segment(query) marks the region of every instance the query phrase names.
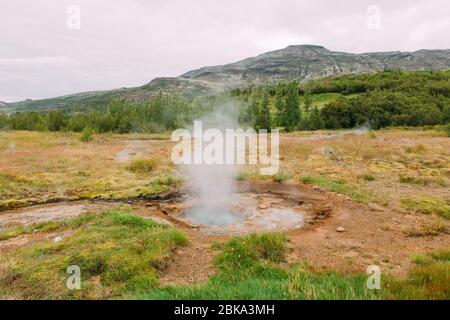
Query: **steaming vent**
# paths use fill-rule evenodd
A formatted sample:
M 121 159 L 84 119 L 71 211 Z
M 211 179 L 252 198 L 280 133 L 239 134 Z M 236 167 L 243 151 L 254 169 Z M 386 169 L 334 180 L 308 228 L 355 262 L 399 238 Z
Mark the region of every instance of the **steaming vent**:
M 254 232 L 260 232 L 284 230 L 304 227 L 305 221 L 305 213 L 301 207 L 289 205 L 285 199 L 273 194 L 262 194 L 249 192 L 251 193 L 245 193 L 235 194 L 234 201 L 222 206 L 207 206 L 203 204 L 197 199 L 192 199 L 186 203 L 184 209 L 178 217 L 179 218 L 197 226 L 206 233 L 217 234 L 242 234 Z
M 182 216 L 182 218 L 186 219 L 196 224 L 206 225 L 213 226 L 221 226 L 233 224 L 244 219 L 244 217 L 241 213 L 232 211 L 226 208 L 220 207 L 212 207 L 196 206 L 186 211 Z
M 215 134 L 221 133 L 220 137 L 226 137 L 226 129 L 236 129 L 241 128 L 237 120 L 239 108 L 230 102 L 197 122 L 201 126 L 194 126 L 191 131 L 192 143 L 192 153 L 194 160 L 189 164 L 184 164 L 182 168 L 187 175 L 187 180 L 193 196 L 186 204 L 177 217 L 209 233 L 239 234 L 262 231 L 282 230 L 303 227 L 304 223 L 304 211 L 299 207 L 286 203 L 284 198 L 274 195 L 248 192 L 243 194 L 238 190 L 235 178 L 240 172 L 238 164 L 228 164 L 224 161 L 212 162 L 195 161 L 195 154 L 199 160 L 208 146 L 209 139 L 204 139 L 203 130 L 211 128 Z M 214 151 L 221 155 L 225 161 L 228 150 L 234 156 L 238 151 L 237 145 L 233 152 L 227 149 L 226 139 L 221 138 L 222 152 Z

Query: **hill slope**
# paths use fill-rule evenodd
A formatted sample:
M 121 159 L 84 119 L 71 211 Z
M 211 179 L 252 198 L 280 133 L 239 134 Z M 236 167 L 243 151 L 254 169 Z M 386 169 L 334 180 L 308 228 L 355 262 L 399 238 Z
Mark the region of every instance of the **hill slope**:
M 356 54 L 331 51 L 321 46 L 311 45 L 295 45 L 279 50 L 269 52 L 233 63 L 220 66 L 205 67 L 188 72 L 176 78 L 156 78 L 149 83 L 141 87 L 81 93 L 54 98 L 33 101 L 29 100 L 8 104 L 8 109 L 16 111 L 27 110 L 42 110 L 60 108 L 76 110 L 95 109 L 100 109 L 106 106 L 109 100 L 114 97 L 121 97 L 129 99 L 145 99 L 156 92 L 165 91 L 177 91 L 189 97 L 216 93 L 239 86 L 284 80 L 291 80 L 306 81 L 329 76 L 380 71 L 388 69 L 417 70 L 437 70 L 450 68 L 450 50 L 421 50 L 414 52 L 381 52 Z

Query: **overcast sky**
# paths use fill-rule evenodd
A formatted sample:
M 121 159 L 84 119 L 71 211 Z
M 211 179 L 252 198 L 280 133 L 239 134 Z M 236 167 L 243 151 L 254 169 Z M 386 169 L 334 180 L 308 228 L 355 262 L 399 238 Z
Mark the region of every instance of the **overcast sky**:
M 450 48 L 450 0 L 396 0 L 380 1 L 350 0 L 346 1 L 326 0 L 132 0 L 0 0 L 0 101 L 10 102 L 30 98 L 37 99 L 84 91 L 143 85 L 158 76 L 177 76 L 192 69 L 207 65 L 225 64 L 272 50 L 280 49 L 292 44 L 318 44 L 333 50 L 360 53 L 358 52 Z M 72 4 L 80 9 L 79 21 L 77 11 L 67 11 Z

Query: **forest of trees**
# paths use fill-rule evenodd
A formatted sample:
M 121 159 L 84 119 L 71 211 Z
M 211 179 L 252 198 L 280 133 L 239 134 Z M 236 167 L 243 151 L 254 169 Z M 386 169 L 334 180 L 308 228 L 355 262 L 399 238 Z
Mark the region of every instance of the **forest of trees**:
M 240 124 L 251 126 L 258 129 L 284 128 L 285 131 L 351 128 L 365 125 L 375 129 L 390 126 L 419 126 L 445 124 L 450 122 L 450 71 L 424 71 L 416 72 L 394 71 L 325 78 L 302 84 L 294 81 L 235 89 L 228 93 L 220 95 L 190 99 L 171 93 L 161 93 L 142 101 L 113 98 L 104 111 L 88 111 L 78 112 L 58 110 L 43 112 L 32 111 L 15 113 L 8 115 L 0 113 L 0 129 L 51 131 L 71 131 L 80 132 L 87 129 L 97 132 L 115 132 L 119 133 L 138 132 L 158 133 L 171 130 L 191 124 L 193 120 L 231 101 L 233 105 L 238 107 L 238 116 Z M 332 93 L 337 96 L 319 107 L 315 102 L 315 97 Z
M 450 122 L 450 71 L 430 71 L 410 72 L 394 70 L 376 73 L 357 75 L 348 75 L 311 81 L 305 84 L 290 82 L 264 86 L 263 89 L 255 87 L 234 90 L 233 95 L 249 102 L 252 111 L 258 113 L 265 112 L 266 96 L 269 94 L 273 107 L 271 127 L 284 127 L 287 131 L 294 130 L 307 130 L 353 128 L 365 125 L 375 129 L 391 126 L 419 126 L 445 124 Z M 339 94 L 337 98 L 328 102 L 320 108 L 313 103 L 313 97 L 329 93 Z M 258 117 L 253 117 L 253 123 L 255 127 L 261 127 L 262 123 L 258 121 Z M 299 104 L 299 96 L 302 96 L 302 103 Z
M 8 117 L 0 115 L 0 127 L 7 127 L 14 130 L 61 131 L 69 131 L 80 132 L 87 128 L 99 133 L 106 132 L 128 133 L 129 132 L 150 132 L 157 133 L 182 127 L 189 121 L 194 118 L 198 112 L 201 112 L 201 108 L 194 108 L 192 103 L 177 95 L 160 93 L 150 99 L 142 101 L 133 101 L 122 99 L 112 99 L 108 105 L 106 110 L 102 111 L 71 112 L 60 110 L 53 110 L 46 112 L 35 112 L 37 111 L 14 113 Z

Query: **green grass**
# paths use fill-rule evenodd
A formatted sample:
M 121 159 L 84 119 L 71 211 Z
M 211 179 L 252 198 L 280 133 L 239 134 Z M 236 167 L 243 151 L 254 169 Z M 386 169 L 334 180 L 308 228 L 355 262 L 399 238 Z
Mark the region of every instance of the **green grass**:
M 64 231 L 69 229 L 73 229 L 77 228 L 95 218 L 95 214 L 91 213 L 87 213 L 73 218 L 62 220 L 50 221 L 46 221 L 33 224 L 28 226 L 18 225 L 12 226 L 1 231 L 0 232 L 0 241 L 5 240 L 16 237 L 20 235 L 42 232 Z
M 450 137 L 450 123 L 449 123 L 443 128 L 445 128 L 445 132 L 448 137 Z
M 440 216 L 446 219 L 450 219 L 450 205 L 447 200 L 447 202 L 438 198 L 430 197 L 417 197 L 413 198 L 403 198 L 399 201 L 402 207 L 407 210 L 425 214 L 435 214 Z
M 27 228 L 26 228 L 21 225 L 17 225 L 19 226 L 13 226 L 6 229 L 0 231 L 0 241 L 1 241 L 16 237 L 25 233 L 27 233 Z
M 417 265 L 409 274 L 407 278 L 401 279 L 389 278 L 388 284 L 388 288 L 393 296 L 398 299 L 441 299 L 450 300 L 450 249 L 447 248 L 434 251 L 428 254 L 417 255 L 413 257 L 413 262 Z
M 439 299 L 450 299 L 450 249 L 437 250 L 428 254 L 415 256 L 412 260 L 417 264 L 405 278 L 395 278 L 391 276 L 382 274 L 380 290 L 370 290 L 366 288 L 367 274 L 341 274 L 333 272 L 318 272 L 306 264 L 286 265 L 281 264 L 285 259 L 287 238 L 280 234 L 265 234 L 234 238 L 224 245 L 216 245 L 221 251 L 215 260 L 215 264 L 219 271 L 207 283 L 200 285 L 156 288 L 132 297 L 139 299 L 298 299 Z
M 428 180 L 420 177 L 416 177 L 404 175 L 400 175 L 399 177 L 399 181 L 402 183 L 409 184 L 413 184 L 420 185 L 424 186 L 429 184 L 431 182 Z
M 281 266 L 286 258 L 286 246 L 287 238 L 282 234 L 275 233 L 271 234 L 253 235 L 234 238 L 222 246 L 217 246 L 222 250 L 215 260 L 215 264 L 218 270 L 218 274 L 214 276 L 205 284 L 197 286 L 167 287 L 151 290 L 142 294 L 138 294 L 132 298 L 145 299 L 374 299 L 379 297 L 376 292 L 368 290 L 365 286 L 366 277 L 362 275 L 342 275 L 334 273 L 315 273 L 310 271 L 308 267 L 299 265 L 287 267 Z
M 293 178 L 295 176 L 291 173 L 278 173 L 274 175 L 273 174 L 272 179 L 273 181 L 279 183 L 283 183 L 281 182 L 287 181 Z
M 143 174 L 147 174 L 151 172 L 158 167 L 159 163 L 159 159 L 143 159 L 139 160 L 135 160 L 130 163 L 127 167 L 128 170 L 134 173 Z
M 188 286 L 159 286 L 157 270 L 164 270 L 173 248 L 187 244 L 187 238 L 176 230 L 133 214 L 122 207 L 96 215 L 92 214 L 68 220 L 52 226 L 50 230 L 66 230 L 72 228 L 73 234 L 57 243 L 48 241 L 0 258 L 0 266 L 8 262 L 12 265 L 0 271 L 0 298 L 55 299 L 96 298 L 169 299 L 379 299 L 450 299 L 450 249 L 442 249 L 411 257 L 415 265 L 405 278 L 397 278 L 382 274 L 381 290 L 369 290 L 366 286 L 367 274 L 343 274 L 326 271 L 318 271 L 306 263 L 287 264 L 288 238 L 281 233 L 255 234 L 231 238 L 227 243 L 213 243 L 213 247 L 217 252 L 214 262 L 218 272 L 204 284 Z M 77 265 L 81 268 L 82 290 L 70 291 L 65 287 L 66 269 L 68 265 Z
M 361 187 L 347 182 L 342 180 L 334 179 L 325 176 L 311 175 L 301 176 L 300 180 L 304 183 L 309 184 L 313 184 L 322 187 L 331 191 L 347 195 L 357 202 L 366 204 L 377 200 L 373 194 L 369 191 Z
M 158 175 L 160 176 L 152 177 L 150 180 L 149 185 L 153 186 L 157 185 L 162 186 L 174 187 L 179 186 L 182 182 L 183 181 L 179 178 L 171 175 Z
M 248 174 L 245 172 L 241 172 L 233 178 L 235 179 L 233 180 L 240 181 L 244 181 L 248 178 Z
M 359 94 L 342 95 L 341 93 L 334 93 L 329 93 L 311 94 L 312 101 L 312 105 L 317 107 L 320 108 L 329 103 L 336 100 L 340 97 L 343 97 L 350 98 L 358 96 Z M 300 105 L 304 107 L 304 96 L 302 95 L 299 100 L 300 100 Z
M 133 292 L 158 286 L 158 271 L 165 268 L 175 247 L 186 245 L 187 241 L 185 235 L 176 230 L 148 219 L 135 215 L 126 208 L 118 208 L 98 214 L 89 214 L 63 221 L 41 225 L 41 231 L 58 231 L 71 230 L 72 234 L 57 242 L 47 241 L 4 255 L 0 258 L 0 265 L 9 265 L 0 271 L 0 298 L 22 298 L 27 299 L 110 298 L 126 296 L 129 291 Z M 81 270 L 82 285 L 80 290 L 67 290 L 66 285 L 66 268 L 76 264 Z
M 93 139 L 93 130 L 91 128 L 87 127 L 81 132 L 80 142 L 86 142 L 84 143 L 91 142 Z

